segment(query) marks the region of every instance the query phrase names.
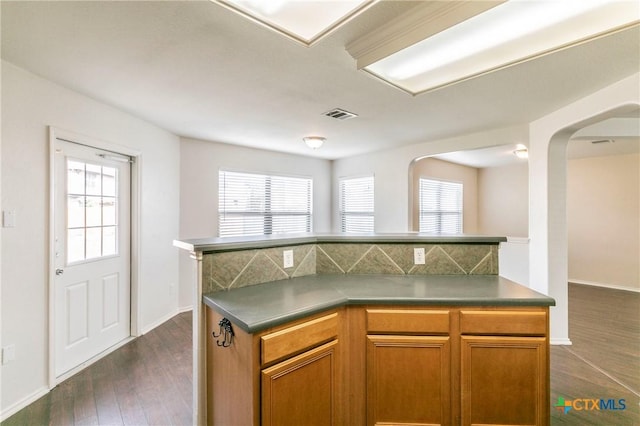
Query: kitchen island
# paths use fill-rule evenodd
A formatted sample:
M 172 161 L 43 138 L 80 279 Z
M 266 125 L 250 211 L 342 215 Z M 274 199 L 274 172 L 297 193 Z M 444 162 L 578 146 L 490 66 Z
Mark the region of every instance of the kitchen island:
M 338 424 L 408 423 L 417 424 L 548 424 L 549 408 L 548 307 L 555 303 L 552 299 L 498 276 L 497 260 L 500 237 L 450 236 L 428 236 L 416 234 L 394 234 L 355 236 L 313 234 L 294 237 L 196 240 L 176 242 L 177 246 L 191 251 L 199 266 L 194 307 L 194 424 L 282 424 L 286 421 Z M 233 332 L 233 341 L 223 333 Z

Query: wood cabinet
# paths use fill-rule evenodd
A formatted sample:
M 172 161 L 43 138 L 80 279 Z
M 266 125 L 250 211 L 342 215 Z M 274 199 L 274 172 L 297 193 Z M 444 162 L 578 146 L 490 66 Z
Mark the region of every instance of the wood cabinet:
M 367 340 L 367 387 L 366 391 L 367 417 L 367 424 L 394 424 L 433 425 L 450 424 L 450 379 L 450 352 L 449 337 L 423 336 L 396 336 L 368 335 Z
M 272 426 L 324 425 L 343 424 L 340 417 L 342 412 L 338 407 L 340 387 L 343 382 L 339 377 L 340 371 L 339 312 L 330 312 L 252 334 L 246 333 L 234 326 L 234 342 L 228 347 L 220 347 L 211 333 L 218 330 L 218 322 L 223 318 L 213 310 L 207 310 L 207 423 L 211 425 L 257 425 Z
M 473 336 L 462 336 L 461 378 L 462 384 L 462 425 L 543 425 L 549 422 L 549 400 L 547 396 L 545 375 L 547 368 L 546 339 L 539 337 Z
M 450 312 L 445 310 L 413 309 L 409 310 L 391 309 L 366 309 L 367 337 L 366 400 L 367 424 L 390 424 L 439 425 L 451 423 L 451 381 Z
M 499 311 L 461 310 L 460 315 L 461 343 L 461 401 L 463 425 L 545 425 L 549 423 L 549 358 L 547 334 L 547 316 L 545 311 L 527 311 L 509 310 Z
M 546 308 L 445 308 L 433 309 L 405 307 L 396 309 L 382 308 L 366 308 L 367 347 L 366 352 L 366 425 L 394 424 L 431 425 L 545 425 L 549 423 L 549 390 L 548 313 Z
M 220 315 L 208 309 L 207 400 L 208 423 L 218 425 L 378 425 L 387 424 L 436 425 L 547 425 L 549 421 L 549 380 L 548 307 L 476 307 L 348 306 L 252 334 L 245 333 L 236 326 L 234 341 L 229 348 L 218 347 L 210 333 L 217 330 Z
M 336 394 L 337 380 L 336 376 L 337 366 L 337 339 L 307 352 L 277 364 L 269 368 L 262 370 L 262 426 L 270 426 L 331 425 L 336 424 Z
M 338 313 L 331 313 L 317 318 L 270 333 L 261 337 L 261 355 L 263 367 L 269 365 L 274 361 L 285 360 L 263 370 L 261 374 L 261 417 L 263 426 L 336 425 L 336 397 L 338 382 L 338 339 Z M 325 341 L 330 342 L 315 347 Z M 291 358 L 292 354 L 300 354 Z

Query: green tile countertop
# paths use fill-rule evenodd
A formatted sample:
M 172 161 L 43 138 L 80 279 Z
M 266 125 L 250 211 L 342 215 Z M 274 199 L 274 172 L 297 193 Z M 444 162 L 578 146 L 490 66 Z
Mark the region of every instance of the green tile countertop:
M 322 311 L 347 305 L 366 304 L 378 304 L 450 306 L 555 306 L 555 300 L 497 275 L 455 276 L 449 275 L 409 276 L 380 275 L 313 275 L 267 283 L 203 295 L 203 302 L 246 332 L 253 333 Z

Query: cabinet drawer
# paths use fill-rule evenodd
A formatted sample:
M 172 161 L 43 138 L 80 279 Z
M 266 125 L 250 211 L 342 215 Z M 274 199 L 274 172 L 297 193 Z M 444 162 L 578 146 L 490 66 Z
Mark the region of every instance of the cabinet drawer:
M 261 337 L 261 359 L 263 365 L 286 357 L 300 352 L 313 347 L 337 337 L 338 331 L 338 313 L 333 313 L 328 315 L 281 330 Z
M 462 310 L 460 313 L 460 330 L 462 334 L 507 335 L 545 335 L 547 330 L 547 313 L 542 311 L 538 312 L 526 311 L 484 311 Z
M 429 334 L 448 334 L 450 327 L 449 310 L 407 310 L 385 309 L 367 309 L 366 313 L 368 333 L 391 333 L 414 334 L 418 333 Z

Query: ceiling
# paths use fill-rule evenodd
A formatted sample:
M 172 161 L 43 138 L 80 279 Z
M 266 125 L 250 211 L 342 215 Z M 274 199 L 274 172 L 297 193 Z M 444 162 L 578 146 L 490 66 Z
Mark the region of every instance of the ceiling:
M 47 79 L 139 117 L 180 136 L 332 159 L 530 122 L 596 91 L 640 71 L 640 31 L 639 26 L 419 96 L 411 96 L 359 70 L 344 46 L 421 3 L 409 1 L 381 1 L 310 47 L 304 46 L 210 1 L 1 1 L 2 59 Z M 328 138 L 322 149 L 311 150 L 302 143 L 303 136 L 318 135 Z M 322 115 L 335 107 L 358 114 L 357 118 L 341 121 Z
M 574 159 L 640 153 L 640 108 L 635 107 L 618 116 L 604 120 L 583 128 L 570 137 L 567 147 L 567 159 Z M 514 151 L 520 148 L 517 144 L 507 144 L 484 148 L 462 151 L 456 151 L 433 156 L 438 159 L 477 168 L 498 167 L 516 164 L 525 164 L 527 160 L 515 156 Z

